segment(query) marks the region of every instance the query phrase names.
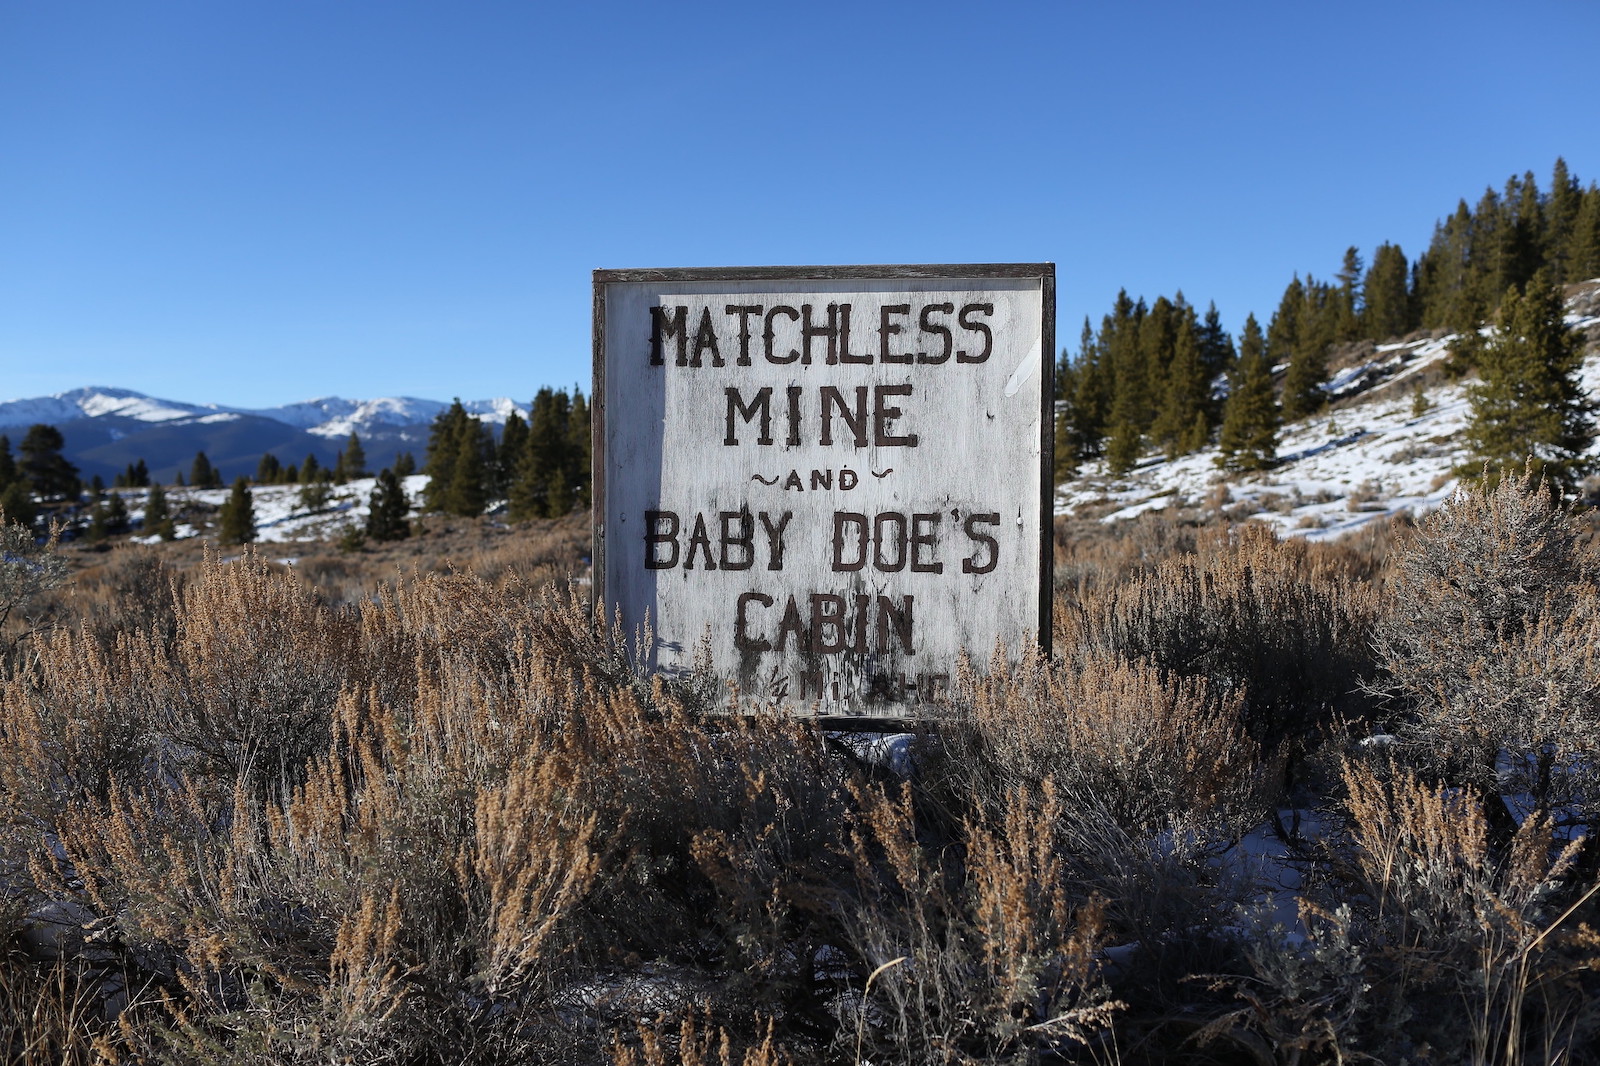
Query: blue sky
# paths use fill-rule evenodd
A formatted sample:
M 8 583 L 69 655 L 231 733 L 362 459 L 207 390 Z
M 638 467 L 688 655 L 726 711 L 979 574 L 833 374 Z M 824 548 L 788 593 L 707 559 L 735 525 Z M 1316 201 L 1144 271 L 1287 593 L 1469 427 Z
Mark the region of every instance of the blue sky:
M 1035 261 L 1057 263 L 1060 343 L 1074 346 L 1085 314 L 1098 321 L 1121 286 L 1148 299 L 1180 289 L 1197 304 L 1213 300 L 1235 333 L 1250 310 L 1266 318 L 1293 272 L 1332 276 L 1345 246 L 1397 241 L 1413 257 L 1455 202 L 1530 168 L 1544 187 L 1557 154 L 1587 183 L 1600 177 L 1600 7 L 1587 0 L 1488 3 L 1024 3 L 592 4 L 121 0 L 0 0 L 0 400 L 110 384 L 180 400 L 260 407 L 318 396 L 530 397 L 540 385 L 589 385 L 591 270 L 597 267 Z

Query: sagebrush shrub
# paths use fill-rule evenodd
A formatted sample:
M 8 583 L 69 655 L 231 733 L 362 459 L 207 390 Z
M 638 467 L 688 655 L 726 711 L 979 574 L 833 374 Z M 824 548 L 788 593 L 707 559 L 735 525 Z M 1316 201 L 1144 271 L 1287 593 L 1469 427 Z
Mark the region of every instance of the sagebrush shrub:
M 1597 735 L 1600 730 L 1600 590 L 1600 557 L 1583 541 L 1580 523 L 1545 487 L 1530 478 L 1503 477 L 1493 485 L 1463 490 L 1422 521 L 1399 548 L 1387 592 L 1390 603 L 1374 633 L 1381 672 L 1371 688 L 1392 701 L 1394 717 L 1412 758 L 1485 794 L 1524 793 L 1539 810 L 1589 823 L 1600 799 Z
M 1314 550 L 1301 540 L 1281 541 L 1263 524 L 1250 523 L 1202 536 L 1195 552 L 1168 557 L 1146 572 L 1119 585 L 1100 588 L 1062 613 L 1054 639 L 1062 657 L 1111 656 L 1152 666 L 1165 675 L 1204 679 L 1213 694 L 1241 697 L 1248 734 L 1267 751 L 1301 752 L 1313 742 L 1317 730 L 1358 709 L 1353 700 L 1371 659 L 1369 643 L 1375 603 L 1370 587 L 1350 576 L 1340 559 Z

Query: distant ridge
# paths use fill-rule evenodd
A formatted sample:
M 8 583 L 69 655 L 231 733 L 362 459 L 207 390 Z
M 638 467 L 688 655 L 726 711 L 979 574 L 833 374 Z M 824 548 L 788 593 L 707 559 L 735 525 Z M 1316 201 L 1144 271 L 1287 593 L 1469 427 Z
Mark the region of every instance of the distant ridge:
M 58 427 L 66 439 L 65 454 L 86 480 L 98 474 L 108 482 L 129 464 L 143 458 L 155 478 L 170 482 L 180 470 L 186 477 L 196 452 L 203 451 L 225 478 L 253 474 L 263 452 L 271 451 L 286 465 L 315 454 L 320 464 L 331 464 L 352 431 L 359 435 L 372 468 L 389 465 L 400 451 L 411 451 L 420 463 L 432 421 L 449 403 L 410 397 L 387 397 L 363 400 L 323 397 L 277 407 L 253 409 L 168 400 L 117 387 L 90 386 L 48 396 L 0 401 L 0 434 L 10 435 L 14 449 L 27 427 L 41 422 Z M 514 409 L 526 417 L 528 408 L 505 397 L 462 403 L 469 413 L 499 427 Z

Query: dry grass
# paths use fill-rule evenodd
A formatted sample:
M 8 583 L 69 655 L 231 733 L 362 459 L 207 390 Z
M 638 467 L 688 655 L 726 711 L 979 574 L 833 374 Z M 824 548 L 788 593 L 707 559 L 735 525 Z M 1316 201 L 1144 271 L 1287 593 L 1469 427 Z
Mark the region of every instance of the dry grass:
M 1507 482 L 1411 530 L 1391 524 L 1354 547 L 1281 543 L 1260 527 L 1195 526 L 1154 515 L 1113 536 L 1058 541 L 1060 623 L 1051 660 L 1029 650 L 959 667 L 945 715 L 918 738 L 909 779 L 859 761 L 803 722 L 721 716 L 726 694 L 711 675 L 670 683 L 647 675 L 565 579 L 582 568 L 583 523 L 457 523 L 372 554 L 277 548 L 224 561 L 183 544 L 77 554 L 74 583 L 17 597 L 30 627 L 0 674 L 0 1025 L 6 1062 L 803 1064 L 833 1062 L 1595 1061 L 1597 981 L 1594 707 L 1595 573 L 1582 528 L 1529 487 Z M 1323 804 L 1329 835 L 1285 842 L 1303 878 L 1300 922 L 1276 929 L 1257 915 L 1260 887 L 1238 872 L 1241 842 L 1281 805 Z M 1384 714 L 1403 742 L 1377 751 L 1346 746 L 1351 721 Z M 41 910 L 67 919 L 50 959 L 37 949 Z

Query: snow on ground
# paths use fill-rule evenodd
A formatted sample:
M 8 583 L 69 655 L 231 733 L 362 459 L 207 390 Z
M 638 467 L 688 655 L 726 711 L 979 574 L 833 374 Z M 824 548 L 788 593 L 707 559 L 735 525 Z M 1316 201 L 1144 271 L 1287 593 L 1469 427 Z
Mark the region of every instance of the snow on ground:
M 340 485 L 329 485 L 330 495 L 326 504 L 316 512 L 309 511 L 300 503 L 300 485 L 256 486 L 251 489 L 259 543 L 337 540 L 349 525 L 364 529 L 370 509 L 370 498 L 376 483 L 376 478 L 363 478 Z M 231 489 L 172 488 L 167 490 L 169 508 L 177 514 L 190 502 L 218 509 L 229 497 Z M 426 475 L 417 474 L 403 479 L 402 484 L 415 510 L 428 479 Z M 142 522 L 145 490 L 120 490 L 128 503 L 131 517 Z M 187 524 L 177 526 L 178 539 L 195 536 L 196 530 Z M 149 542 L 153 537 L 134 537 L 136 541 Z
M 1447 358 L 1452 336 L 1378 346 L 1371 361 L 1337 372 L 1325 387 L 1335 407 L 1280 431 L 1277 466 L 1258 474 L 1226 474 L 1218 468 L 1215 446 L 1173 461 L 1150 457 L 1120 479 L 1109 476 L 1102 460 L 1085 466 L 1078 476 L 1057 488 L 1056 515 L 1102 512 L 1101 522 L 1117 522 L 1151 511 L 1206 504 L 1228 507 L 1231 514 L 1269 523 L 1282 535 L 1325 541 L 1347 535 L 1371 522 L 1405 512 L 1418 515 L 1441 505 L 1458 487 L 1452 471 L 1470 459 L 1464 437 L 1470 413 L 1465 382 L 1437 384 L 1424 391 L 1425 404 L 1417 405 L 1413 378 Z M 1590 348 L 1580 379 L 1589 394 L 1600 399 L 1600 349 Z M 1600 324 L 1600 314 L 1592 304 L 1565 317 L 1568 325 L 1582 332 Z

